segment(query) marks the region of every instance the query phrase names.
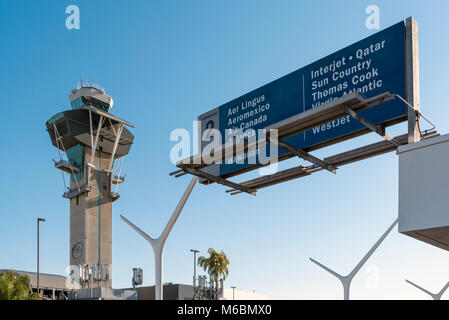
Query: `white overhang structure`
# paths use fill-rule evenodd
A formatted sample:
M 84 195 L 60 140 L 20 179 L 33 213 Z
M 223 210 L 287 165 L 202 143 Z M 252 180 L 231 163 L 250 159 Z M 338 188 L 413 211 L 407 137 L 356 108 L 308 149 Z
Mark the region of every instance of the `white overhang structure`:
M 448 187 L 449 173 L 447 169 L 447 163 L 449 156 L 449 134 L 423 140 L 419 142 L 400 147 L 397 152 L 399 160 L 399 185 L 398 200 L 399 232 L 447 251 L 449 251 L 449 217 L 448 210 L 449 206 Z
M 94 107 L 90 106 L 83 106 L 78 109 L 82 109 L 86 110 L 91 111 L 91 112 L 103 117 L 106 118 L 110 119 L 113 123 L 120 123 L 128 126 L 134 128 L 134 125 L 113 115 L 109 113 Z
M 78 109 L 82 109 L 88 111 L 89 115 L 90 134 L 92 150 L 91 155 L 91 160 L 87 164 L 87 186 L 90 186 L 90 172 L 91 168 L 95 168 L 94 163 L 93 165 L 97 145 L 98 143 L 102 127 L 106 121 L 109 121 L 110 126 L 113 131 L 114 135 L 114 142 L 108 169 L 104 170 L 108 172 L 108 174 L 113 173 L 112 169 L 114 164 L 114 159 L 117 148 L 119 142 L 125 125 L 134 128 L 132 124 L 113 115 L 107 112 L 101 110 L 97 108 L 90 106 L 83 106 Z M 99 116 L 98 125 L 96 133 L 94 138 L 94 129 L 92 119 L 92 114 L 95 114 Z M 118 123 L 119 125 L 117 131 L 114 129 L 113 125 Z

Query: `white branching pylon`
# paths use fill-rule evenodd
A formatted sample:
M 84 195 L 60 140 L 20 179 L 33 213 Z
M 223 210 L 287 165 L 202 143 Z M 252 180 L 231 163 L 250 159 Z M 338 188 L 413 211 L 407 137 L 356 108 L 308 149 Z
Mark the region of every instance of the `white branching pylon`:
M 441 300 L 442 296 L 449 287 L 449 282 L 443 287 L 441 291 L 435 294 L 410 281 L 408 280 L 404 280 L 408 283 L 432 297 L 433 300 Z
M 334 271 L 311 258 L 310 259 L 313 263 L 317 264 L 317 265 L 336 277 L 340 280 L 343 286 L 344 292 L 344 300 L 349 300 L 350 294 L 350 288 L 351 282 L 357 273 L 363 266 L 387 236 L 396 225 L 398 222 L 398 218 L 394 222 L 381 237 L 368 252 L 363 258 L 349 274 L 345 276 L 343 276 Z
M 163 288 L 162 284 L 163 276 L 163 254 L 164 246 L 169 234 L 180 214 L 196 183 L 198 181 L 198 177 L 194 176 L 179 202 L 166 226 L 160 236 L 160 237 L 155 239 L 151 237 L 146 233 L 123 216 L 121 215 L 121 219 L 137 232 L 140 235 L 149 242 L 153 249 L 155 257 L 155 296 L 156 300 L 163 300 Z

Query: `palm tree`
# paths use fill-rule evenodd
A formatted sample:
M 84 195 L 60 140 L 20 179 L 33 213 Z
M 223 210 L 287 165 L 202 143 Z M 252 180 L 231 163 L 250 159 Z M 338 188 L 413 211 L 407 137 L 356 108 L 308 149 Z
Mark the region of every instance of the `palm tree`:
M 229 261 L 225 253 L 222 250 L 219 254 L 214 248 L 209 248 L 208 252 L 210 256 L 207 258 L 202 256 L 198 258 L 198 265 L 203 268 L 209 275 L 210 281 L 215 283 L 215 295 L 217 301 L 218 299 L 218 282 L 221 277 L 224 281 L 229 273 L 228 267 Z
M 9 271 L 0 273 L 0 300 L 41 300 L 41 298 L 38 294 L 31 291 L 30 278 L 26 275 L 21 276 L 13 271 Z

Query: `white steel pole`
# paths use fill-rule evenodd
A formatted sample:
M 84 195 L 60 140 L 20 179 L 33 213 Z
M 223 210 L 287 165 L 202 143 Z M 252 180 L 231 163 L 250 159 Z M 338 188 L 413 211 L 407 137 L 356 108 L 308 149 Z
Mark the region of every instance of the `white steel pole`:
M 442 296 L 449 287 L 449 282 L 444 286 L 440 292 L 435 294 L 433 293 L 408 280 L 405 281 L 410 284 L 427 294 L 431 296 L 433 300 L 441 300 Z
M 350 294 L 350 288 L 351 282 L 357 273 L 380 245 L 387 236 L 395 226 L 398 222 L 398 218 L 394 222 L 381 237 L 368 252 L 352 271 L 348 275 L 344 276 L 341 275 L 311 258 L 310 259 L 311 261 L 330 273 L 336 277 L 340 280 L 343 286 L 344 292 L 344 300 L 349 300 Z
M 196 286 L 196 277 L 197 279 L 196 274 L 197 274 L 196 269 L 197 259 L 196 257 L 198 252 L 199 254 L 199 250 L 193 249 L 189 250 L 194 253 L 194 267 L 193 284 L 194 289 Z
M 169 234 L 181 212 L 195 185 L 199 178 L 195 176 L 192 179 L 174 211 L 162 233 L 159 238 L 155 239 L 151 237 L 123 216 L 121 215 L 121 219 L 125 222 L 146 240 L 149 242 L 153 249 L 155 257 L 155 296 L 156 300 L 163 300 L 163 288 L 162 284 L 163 276 L 163 254 L 164 246 Z

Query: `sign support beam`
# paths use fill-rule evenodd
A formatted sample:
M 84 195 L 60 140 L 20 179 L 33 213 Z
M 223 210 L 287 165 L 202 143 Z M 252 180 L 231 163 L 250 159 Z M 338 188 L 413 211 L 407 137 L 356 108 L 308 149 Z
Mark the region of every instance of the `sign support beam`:
M 421 140 L 419 126 L 420 96 L 419 67 L 419 51 L 418 46 L 419 42 L 418 37 L 418 22 L 412 17 L 406 18 L 406 72 L 407 94 L 406 98 L 410 105 L 413 106 L 414 110 L 408 109 L 408 143 L 414 143 Z
M 378 134 L 383 138 L 392 143 L 396 146 L 398 147 L 401 145 L 398 141 L 387 134 L 385 132 L 385 128 L 381 126 L 377 126 L 367 120 L 358 114 L 348 107 L 345 107 L 345 112 L 364 125 L 370 129 L 374 132 Z
M 257 191 L 250 188 L 245 187 L 241 185 L 225 179 L 217 176 L 212 175 L 208 173 L 191 168 L 184 168 L 184 170 L 193 175 L 199 177 L 216 182 L 217 183 L 242 191 L 255 196 Z
M 277 144 L 278 146 L 303 159 L 312 163 L 317 166 L 329 171 L 330 172 L 334 174 L 336 174 L 336 167 L 328 164 L 324 161 L 318 158 L 317 158 L 310 154 L 283 141 L 279 141 Z
M 325 162 L 331 165 L 338 167 L 369 158 L 397 150 L 387 139 L 379 142 L 341 153 L 324 159 Z M 306 167 L 300 166 L 280 171 L 270 176 L 264 176 L 240 183 L 240 185 L 257 190 L 298 178 L 304 177 L 324 169 L 321 167 L 314 166 Z M 403 135 L 397 136 L 394 138 L 402 145 L 407 144 L 408 134 Z M 434 131 L 423 134 L 424 139 L 438 136 L 437 132 Z M 225 191 L 234 195 L 243 192 L 235 189 L 230 189 Z

